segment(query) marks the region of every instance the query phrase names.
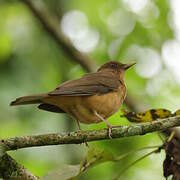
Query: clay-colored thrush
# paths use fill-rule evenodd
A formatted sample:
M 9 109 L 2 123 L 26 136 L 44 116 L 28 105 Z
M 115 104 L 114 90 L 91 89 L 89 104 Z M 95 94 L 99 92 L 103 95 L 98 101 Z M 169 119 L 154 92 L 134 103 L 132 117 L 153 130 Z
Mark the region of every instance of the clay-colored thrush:
M 107 122 L 107 118 L 113 114 L 118 110 L 120 106 L 123 102 L 126 96 L 126 88 L 124 80 L 124 74 L 126 70 L 136 63 L 128 64 L 123 64 L 115 61 L 111 61 L 101 66 L 95 73 L 90 73 L 85 75 L 80 79 L 68 81 L 62 84 L 53 91 L 48 93 L 28 96 L 18 98 L 9 105 L 17 105 L 36 104 L 40 104 L 37 108 L 44 110 L 59 113 L 66 113 L 75 118 L 77 121 L 80 130 L 80 126 L 79 122 L 88 124 L 92 123 L 96 123 L 104 121 L 108 128 L 108 134 L 111 138 L 111 132 L 112 126 Z

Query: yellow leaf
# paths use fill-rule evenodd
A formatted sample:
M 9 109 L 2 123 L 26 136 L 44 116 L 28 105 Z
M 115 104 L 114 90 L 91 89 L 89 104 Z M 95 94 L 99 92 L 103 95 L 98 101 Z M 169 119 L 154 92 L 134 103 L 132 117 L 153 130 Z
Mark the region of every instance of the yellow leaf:
M 180 109 L 178 110 L 173 114 L 176 116 L 180 115 Z
M 123 112 L 123 117 L 126 117 L 129 121 L 134 122 L 150 122 L 154 121 L 158 119 L 161 119 L 166 118 L 172 116 L 172 115 L 171 111 L 170 111 L 166 109 L 152 109 L 148 110 L 144 112 L 137 113 L 131 112 Z

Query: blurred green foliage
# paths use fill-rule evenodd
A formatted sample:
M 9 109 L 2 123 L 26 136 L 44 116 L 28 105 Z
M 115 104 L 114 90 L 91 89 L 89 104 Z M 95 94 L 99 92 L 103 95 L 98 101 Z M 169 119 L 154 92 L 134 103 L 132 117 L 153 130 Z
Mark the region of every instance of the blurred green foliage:
M 80 34 L 84 39 L 72 39 L 72 41 L 82 43 L 85 49 L 90 43 L 94 44 L 88 54 L 99 65 L 110 59 L 126 62 L 136 60 L 138 65 L 143 68 L 137 69 L 132 69 L 127 72 L 126 79 L 129 94 L 133 97 L 137 105 L 141 104 L 145 104 L 144 109 L 147 107 L 160 108 L 166 108 L 174 111 L 179 108 L 180 92 L 179 81 L 173 74 L 163 59 L 162 52 L 163 45 L 167 40 L 175 38 L 173 29 L 169 24 L 169 15 L 171 8 L 168 0 L 150 0 L 141 8 L 133 10 L 126 0 L 123 1 L 119 0 L 110 1 L 100 0 L 88 0 L 50 1 L 46 0 L 41 2 L 46 4 L 47 9 L 56 15 L 59 19 L 63 19 L 69 12 L 79 12 L 88 19 L 88 23 L 87 27 L 82 26 L 81 30 L 88 27 L 94 41 L 93 43 L 87 36 Z M 45 31 L 26 6 L 20 1 L 11 1 L 1 0 L 0 3 L 0 105 L 0 138 L 54 132 L 67 132 L 76 130 L 76 123 L 66 115 L 62 114 L 55 114 L 41 111 L 33 106 L 10 108 L 9 104 L 14 98 L 24 95 L 50 91 L 64 81 L 82 76 L 86 72 L 78 65 L 65 56 L 63 52 Z M 25 149 L 10 153 L 15 159 L 26 167 L 35 174 L 41 176 L 46 174 L 52 170 L 58 169 L 65 164 L 78 164 L 88 150 L 84 145 L 63 145 L 63 146 L 32 148 Z M 151 145 L 157 145 L 161 143 L 159 137 L 156 133 L 138 137 L 134 137 L 108 141 L 94 142 L 89 144 L 109 151 L 118 155 L 140 147 Z M 122 179 L 150 179 L 163 179 L 162 164 L 164 157 L 164 153 L 159 154 L 155 154 L 139 163 L 133 167 L 123 175 Z M 131 156 L 115 164 L 108 162 L 94 167 L 81 177 L 81 179 L 100 179 L 107 180 L 113 177 L 125 166 L 134 160 L 137 156 Z M 129 123 L 126 119 L 120 117 L 121 109 L 116 114 L 111 117 L 109 121 L 113 124 L 118 124 L 125 125 Z M 105 127 L 103 123 L 91 125 L 82 125 L 82 129 L 96 129 Z M 160 67 L 155 73 L 154 70 L 157 62 L 152 61 L 158 56 L 158 62 Z M 75 30 L 72 24 L 72 29 L 65 29 L 69 32 Z M 143 77 L 141 70 L 146 69 Z M 154 72 L 147 77 L 147 72 Z M 83 19 L 78 19 L 77 24 Z M 68 27 L 71 28 L 71 21 Z M 123 12 L 127 15 L 123 17 Z

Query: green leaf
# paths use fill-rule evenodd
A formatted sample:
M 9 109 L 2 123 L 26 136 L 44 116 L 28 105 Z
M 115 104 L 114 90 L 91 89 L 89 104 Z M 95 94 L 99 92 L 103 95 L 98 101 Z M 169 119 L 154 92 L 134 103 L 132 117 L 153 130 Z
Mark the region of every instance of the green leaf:
M 104 150 L 97 148 L 93 147 L 89 149 L 88 152 L 87 156 L 84 159 L 81 163 L 81 169 L 80 167 L 81 172 L 86 170 L 86 169 L 98 164 L 108 161 L 114 161 L 115 159 L 115 158 L 112 153 L 109 152 L 103 149 Z
M 124 111 L 122 116 L 127 118 L 129 121 L 134 122 L 140 123 L 141 122 L 151 122 L 156 120 L 159 119 L 167 118 L 172 116 L 172 115 L 171 111 L 170 111 L 166 109 L 152 109 L 142 112 L 137 113 L 133 112 L 128 112 Z
M 78 176 L 80 172 L 80 165 L 64 165 L 64 166 L 57 170 L 49 173 L 49 174 L 42 178 L 42 180 L 52 180 L 50 179 L 57 180 L 71 180 L 76 179 L 76 176 Z
M 61 179 L 62 180 L 74 180 L 78 179 L 81 174 L 86 172 L 92 167 L 102 163 L 110 161 L 114 162 L 118 162 L 130 155 L 137 152 L 148 149 L 158 148 L 161 146 L 149 146 L 151 147 L 146 147 L 130 151 L 124 154 L 119 156 L 115 156 L 110 152 L 106 150 L 95 147 L 89 148 L 88 152 L 84 159 L 82 160 L 80 164 L 74 165 L 65 165 L 61 167 L 62 168 L 52 172 L 51 172 L 46 176 L 41 179 L 45 180 L 51 180 L 49 179 L 57 180 Z
M 180 109 L 178 110 L 174 113 L 175 116 L 179 116 L 180 114 Z
M 78 178 L 81 174 L 82 172 L 86 171 L 90 168 L 101 163 L 108 161 L 114 161 L 115 159 L 112 153 L 109 152 L 98 148 L 92 147 L 91 149 L 90 147 L 87 154 L 80 164 L 76 165 L 65 165 L 59 169 L 55 171 L 51 172 L 46 176 L 41 179 L 45 180 L 49 180 L 50 179 L 57 180 L 61 179 L 62 180 L 74 180 Z

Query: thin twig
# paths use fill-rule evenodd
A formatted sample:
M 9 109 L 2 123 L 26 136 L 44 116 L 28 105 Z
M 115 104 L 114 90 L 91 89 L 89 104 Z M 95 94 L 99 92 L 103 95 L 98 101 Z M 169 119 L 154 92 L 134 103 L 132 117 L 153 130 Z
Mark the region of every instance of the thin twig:
M 126 167 L 120 171 L 121 172 L 117 175 L 118 176 L 113 179 L 114 180 L 118 180 L 126 171 L 137 163 L 149 156 L 154 153 L 158 152 L 160 149 L 158 149 L 160 148 L 156 149 L 146 154 L 133 162 Z
M 119 161 L 127 157 L 132 154 L 142 151 L 150 149 L 159 148 L 163 147 L 163 145 L 158 145 L 154 146 L 149 146 L 137 149 L 130 151 L 124 154 L 117 157 L 116 157 L 115 161 Z

